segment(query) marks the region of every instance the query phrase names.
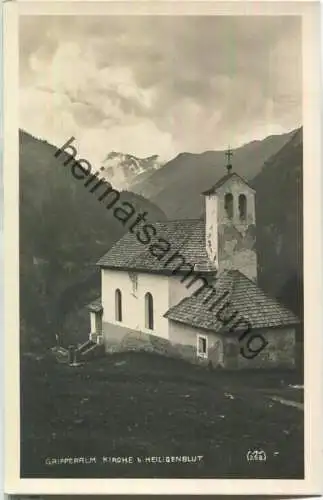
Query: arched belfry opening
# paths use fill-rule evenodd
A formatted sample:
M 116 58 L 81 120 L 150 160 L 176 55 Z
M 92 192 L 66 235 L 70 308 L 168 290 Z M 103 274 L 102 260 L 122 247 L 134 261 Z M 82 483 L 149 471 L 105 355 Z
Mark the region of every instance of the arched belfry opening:
M 232 193 L 226 193 L 224 197 L 224 207 L 228 218 L 232 219 L 233 217 L 233 197 Z
M 245 220 L 246 219 L 247 211 L 247 200 L 246 195 L 242 194 L 240 194 L 239 197 L 239 217 L 241 220 Z

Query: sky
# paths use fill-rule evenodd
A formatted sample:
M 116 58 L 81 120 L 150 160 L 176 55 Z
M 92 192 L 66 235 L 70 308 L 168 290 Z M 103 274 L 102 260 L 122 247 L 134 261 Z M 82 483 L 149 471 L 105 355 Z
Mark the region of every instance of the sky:
M 292 130 L 302 124 L 301 23 L 299 18 L 290 16 L 156 16 L 21 16 L 20 21 L 20 128 L 59 147 L 73 135 L 80 155 L 95 163 L 102 162 L 110 151 L 119 151 L 143 157 L 157 154 L 165 161 L 184 151 L 197 153 L 209 150 L 221 150 L 230 145 L 235 147 L 252 140 Z

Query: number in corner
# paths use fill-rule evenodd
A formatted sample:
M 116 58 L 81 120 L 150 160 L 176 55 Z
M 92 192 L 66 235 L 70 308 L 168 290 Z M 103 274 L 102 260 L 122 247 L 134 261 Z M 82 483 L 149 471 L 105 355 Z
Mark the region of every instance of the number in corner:
M 248 450 L 246 457 L 248 462 L 265 462 L 267 458 L 265 451 L 256 449 L 254 450 Z

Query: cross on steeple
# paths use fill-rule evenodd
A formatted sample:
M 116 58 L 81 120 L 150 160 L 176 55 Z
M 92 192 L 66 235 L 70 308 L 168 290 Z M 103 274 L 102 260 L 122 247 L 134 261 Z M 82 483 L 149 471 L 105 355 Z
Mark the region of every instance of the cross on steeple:
M 226 167 L 228 171 L 228 175 L 232 169 L 231 159 L 233 155 L 233 153 L 229 145 L 227 152 L 226 150 L 225 155 L 227 158 L 227 163 Z

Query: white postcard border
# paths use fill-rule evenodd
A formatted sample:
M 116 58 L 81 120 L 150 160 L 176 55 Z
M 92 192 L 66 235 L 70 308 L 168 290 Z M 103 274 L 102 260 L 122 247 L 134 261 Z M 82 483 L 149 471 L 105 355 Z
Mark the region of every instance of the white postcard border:
M 163 1 L 69 2 L 65 1 L 47 2 L 42 1 L 29 2 L 25 0 L 19 2 L 5 2 L 4 9 L 4 192 L 5 316 L 5 492 L 9 494 L 213 494 L 257 494 L 296 495 L 319 494 L 322 490 L 321 480 L 322 460 L 322 355 L 323 351 L 322 328 L 322 220 L 321 192 L 322 184 L 321 166 L 320 79 L 320 57 L 319 4 L 314 2 L 247 2 Z M 304 267 L 305 353 L 305 480 L 182 479 L 20 479 L 19 431 L 20 425 L 19 406 L 19 283 L 18 218 L 19 204 L 18 189 L 19 171 L 18 130 L 19 126 L 18 115 L 19 92 L 18 87 L 18 15 L 36 15 L 39 14 L 83 14 L 136 15 L 140 14 L 173 15 L 246 15 L 301 15 L 303 23 L 303 125 L 304 147 Z

